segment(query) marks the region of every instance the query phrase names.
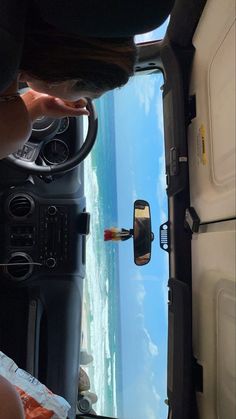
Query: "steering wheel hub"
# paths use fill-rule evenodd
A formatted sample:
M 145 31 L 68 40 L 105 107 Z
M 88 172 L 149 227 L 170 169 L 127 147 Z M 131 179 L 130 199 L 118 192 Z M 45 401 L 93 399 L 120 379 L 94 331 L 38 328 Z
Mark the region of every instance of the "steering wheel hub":
M 32 128 L 32 132 L 30 141 L 36 142 L 40 142 L 43 140 L 48 140 L 54 137 L 57 133 L 60 126 L 60 120 L 51 118 L 51 117 L 44 116 L 42 117 L 37 119 L 34 123 Z

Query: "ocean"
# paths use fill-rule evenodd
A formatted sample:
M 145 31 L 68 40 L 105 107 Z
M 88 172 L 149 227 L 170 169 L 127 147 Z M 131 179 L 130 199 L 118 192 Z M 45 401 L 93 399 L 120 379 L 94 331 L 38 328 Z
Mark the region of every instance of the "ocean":
M 85 161 L 85 190 L 87 210 L 91 215 L 90 235 L 87 240 L 86 275 L 84 283 L 84 298 L 86 332 L 87 341 L 86 343 L 88 352 L 92 354 L 94 358 L 93 362 L 86 368 L 91 382 L 91 388 L 98 396 L 98 401 L 93 409 L 100 414 L 112 416 L 122 415 L 122 400 L 118 396 L 121 392 L 121 378 L 120 322 L 119 309 L 120 305 L 119 298 L 119 254 L 117 244 L 104 242 L 103 237 L 104 229 L 113 226 L 117 226 L 116 160 L 115 143 L 114 110 L 113 92 L 107 94 L 95 103 L 99 118 L 99 128 L 95 147 Z

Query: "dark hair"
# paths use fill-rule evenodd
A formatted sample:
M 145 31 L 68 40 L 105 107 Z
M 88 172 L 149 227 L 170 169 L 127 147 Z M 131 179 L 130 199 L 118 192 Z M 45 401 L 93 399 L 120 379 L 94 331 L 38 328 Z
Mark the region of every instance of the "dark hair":
M 99 92 L 109 90 L 124 85 L 133 74 L 136 57 L 136 49 L 133 37 L 125 38 L 85 38 L 72 34 L 63 33 L 48 25 L 43 24 L 40 29 L 31 27 L 26 34 L 21 63 L 20 70 L 24 70 L 33 77 L 48 82 L 59 82 L 72 79 L 78 79 L 78 87 L 82 90 L 90 90 L 94 92 Z

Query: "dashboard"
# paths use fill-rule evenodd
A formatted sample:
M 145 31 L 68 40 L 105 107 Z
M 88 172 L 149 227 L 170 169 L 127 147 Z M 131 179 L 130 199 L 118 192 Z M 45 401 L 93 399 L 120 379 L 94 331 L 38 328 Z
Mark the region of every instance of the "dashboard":
M 75 417 L 77 398 L 78 375 L 80 358 L 83 282 L 86 265 L 86 236 L 89 232 L 90 215 L 86 211 L 86 202 L 84 194 L 84 172 L 83 163 L 69 172 L 52 175 L 32 175 L 12 165 L 5 159 L 0 162 L 0 279 L 1 283 L 0 296 L 0 340 L 1 350 L 14 360 L 17 364 L 37 378 L 55 393 L 64 396 L 72 406 L 69 417 Z M 34 152 L 38 152 L 37 165 L 56 165 L 69 159 L 83 145 L 83 118 L 64 118 L 56 122 L 40 119 L 36 124 L 29 142 L 17 154 L 18 159 L 29 162 L 35 159 Z
M 78 243 L 77 236 L 82 233 L 82 239 L 86 233 L 88 214 L 84 213 L 85 208 L 79 208 L 76 202 L 72 199 L 68 202 L 62 199 L 44 199 L 36 195 L 30 190 L 27 193 L 18 187 L 14 192 L 9 194 L 4 199 L 2 215 L 3 225 L 1 237 L 3 237 L 5 245 L 3 250 L 2 255 L 7 264 L 4 269 L 4 273 L 6 277 L 13 280 L 22 281 L 37 273 L 41 275 L 48 271 L 56 273 L 70 272 L 73 273 L 78 269 Z M 85 243 L 83 238 L 81 249 L 81 259 L 83 264 L 85 264 Z M 15 266 L 16 261 L 21 264 L 30 263 L 22 268 Z
M 69 141 L 74 135 L 74 130 L 75 118 L 69 118 L 67 117 L 57 120 L 47 117 L 41 117 L 35 121 L 30 140 L 20 149 L 15 153 L 15 157 L 24 161 L 36 161 L 38 165 L 55 165 L 61 163 L 65 163 L 73 154 L 74 150 L 73 145 L 73 141 Z

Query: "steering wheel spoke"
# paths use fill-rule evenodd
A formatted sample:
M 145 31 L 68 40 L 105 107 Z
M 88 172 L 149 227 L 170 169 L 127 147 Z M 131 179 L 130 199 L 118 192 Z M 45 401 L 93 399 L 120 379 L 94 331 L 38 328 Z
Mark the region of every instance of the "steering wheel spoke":
M 38 157 L 42 147 L 42 143 L 40 143 L 36 144 L 29 141 L 28 142 L 24 144 L 22 148 L 20 148 L 17 152 L 13 154 L 15 158 L 29 163 L 35 163 Z

